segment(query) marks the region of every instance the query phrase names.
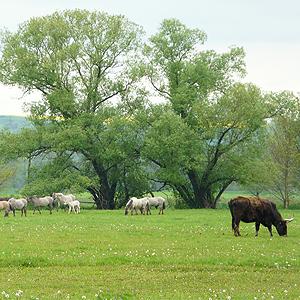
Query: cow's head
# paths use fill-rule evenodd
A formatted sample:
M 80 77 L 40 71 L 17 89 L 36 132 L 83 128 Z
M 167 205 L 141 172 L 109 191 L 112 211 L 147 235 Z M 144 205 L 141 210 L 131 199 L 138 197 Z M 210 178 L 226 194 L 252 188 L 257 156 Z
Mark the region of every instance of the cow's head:
M 287 224 L 293 220 L 293 218 L 289 219 L 281 220 L 276 226 L 277 231 L 280 236 L 287 236 Z
M 283 220 L 279 222 L 276 226 L 277 231 L 280 236 L 286 236 L 287 234 L 287 222 Z
M 130 209 L 131 209 L 133 201 L 131 198 L 126 205 L 125 208 L 125 215 L 127 215 L 129 210 Z

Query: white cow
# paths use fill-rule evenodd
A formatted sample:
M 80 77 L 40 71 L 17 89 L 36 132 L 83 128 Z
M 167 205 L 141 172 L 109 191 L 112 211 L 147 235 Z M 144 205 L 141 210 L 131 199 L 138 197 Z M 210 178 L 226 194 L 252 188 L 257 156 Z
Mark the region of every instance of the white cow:
M 147 197 L 141 198 L 131 197 L 127 203 L 125 207 L 125 215 L 127 215 L 129 210 L 131 211 L 131 214 L 132 216 L 134 209 L 137 215 L 139 213 L 136 211 L 140 210 L 141 214 L 145 214 L 146 211 L 148 215 L 149 207 L 149 202 Z
M 9 212 L 12 211 L 13 211 L 13 215 L 15 216 L 15 210 L 21 210 L 21 216 L 23 216 L 23 213 L 26 217 L 27 205 L 27 200 L 24 198 L 17 199 L 13 198 L 10 198 L 8 201 L 9 205 L 8 209 L 5 212 L 5 216 L 8 216 Z
M 149 213 L 151 214 L 150 208 L 152 207 L 150 206 L 154 206 L 155 208 L 159 208 L 159 214 L 164 214 L 164 212 L 163 212 L 166 207 L 166 200 L 162 197 L 147 197 L 149 204 Z
M 32 203 L 34 208 L 33 214 L 35 214 L 35 210 L 37 209 L 41 215 L 40 207 L 41 208 L 46 207 L 49 207 L 50 213 L 51 214 L 52 214 L 52 210 L 54 205 L 54 201 L 52 197 L 51 196 L 39 197 L 33 196 L 31 196 L 27 198 L 28 203 Z
M 59 207 L 62 207 L 66 205 L 66 203 L 76 200 L 74 195 L 71 194 L 65 195 L 61 193 L 53 193 L 52 196 L 57 207 L 57 211 Z
M 73 209 L 74 213 L 80 213 L 80 202 L 78 200 L 74 200 L 76 201 L 72 201 L 66 202 L 63 204 L 69 207 L 69 215 Z

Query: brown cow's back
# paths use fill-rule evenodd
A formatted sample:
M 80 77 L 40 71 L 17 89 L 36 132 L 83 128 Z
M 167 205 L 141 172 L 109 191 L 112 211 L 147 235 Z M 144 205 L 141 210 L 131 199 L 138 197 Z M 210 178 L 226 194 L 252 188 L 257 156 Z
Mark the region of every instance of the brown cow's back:
M 237 216 L 244 222 L 253 222 L 258 219 L 262 219 L 266 217 L 266 215 L 272 214 L 274 210 L 274 206 L 276 210 L 276 208 L 275 204 L 268 200 L 256 197 L 249 197 L 239 196 L 229 201 L 229 206 L 232 214 L 233 213 Z

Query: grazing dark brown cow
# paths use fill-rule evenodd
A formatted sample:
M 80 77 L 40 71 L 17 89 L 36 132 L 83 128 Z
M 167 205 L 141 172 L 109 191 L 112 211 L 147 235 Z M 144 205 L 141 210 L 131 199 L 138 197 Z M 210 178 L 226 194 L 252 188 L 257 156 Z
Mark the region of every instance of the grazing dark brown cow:
M 255 222 L 256 232 L 256 237 L 258 234 L 259 228 L 261 224 L 268 228 L 268 229 L 272 237 L 272 224 L 276 227 L 277 231 L 280 236 L 287 236 L 287 223 L 294 219 L 283 219 L 279 212 L 278 212 L 274 203 L 268 200 L 255 197 L 247 197 L 239 196 L 235 198 L 230 200 L 228 204 L 231 212 L 232 218 L 232 227 L 235 236 L 240 236 L 239 225 L 240 221 L 247 222 L 245 223 Z

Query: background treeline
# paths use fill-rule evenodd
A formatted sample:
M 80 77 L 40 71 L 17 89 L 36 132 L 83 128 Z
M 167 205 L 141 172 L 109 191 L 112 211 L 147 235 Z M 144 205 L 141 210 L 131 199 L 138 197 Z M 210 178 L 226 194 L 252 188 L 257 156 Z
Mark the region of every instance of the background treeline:
M 226 53 L 218 53 L 212 50 L 203 50 L 202 45 L 206 39 L 205 33 L 198 29 L 190 29 L 176 19 L 164 20 L 156 34 L 147 39 L 141 27 L 131 22 L 123 16 L 111 16 L 104 13 L 73 10 L 32 19 L 21 25 L 16 33 L 5 32 L 2 36 L 0 67 L 0 79 L 4 84 L 20 86 L 25 92 L 39 91 L 41 96 L 28 106 L 30 125 L 17 131 L 2 130 L 0 144 L 3 178 L 7 179 L 15 175 L 3 172 L 19 163 L 25 166 L 25 183 L 20 192 L 25 195 L 34 194 L 43 195 L 58 191 L 89 191 L 99 209 L 111 209 L 124 205 L 130 196 L 139 196 L 164 189 L 172 190 L 183 206 L 194 208 L 214 208 L 227 188 L 235 182 L 256 195 L 267 190 L 288 206 L 299 186 L 299 98 L 290 92 L 275 93 L 261 91 L 257 86 L 242 81 L 246 71 L 243 48 L 230 48 Z

